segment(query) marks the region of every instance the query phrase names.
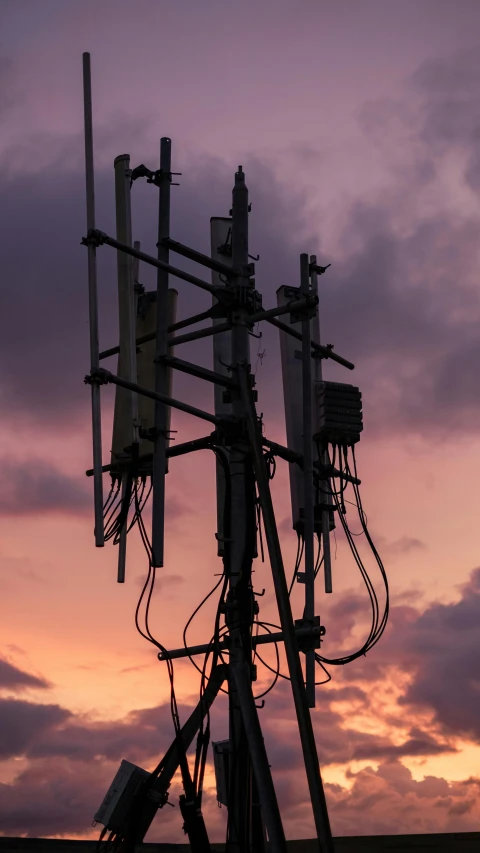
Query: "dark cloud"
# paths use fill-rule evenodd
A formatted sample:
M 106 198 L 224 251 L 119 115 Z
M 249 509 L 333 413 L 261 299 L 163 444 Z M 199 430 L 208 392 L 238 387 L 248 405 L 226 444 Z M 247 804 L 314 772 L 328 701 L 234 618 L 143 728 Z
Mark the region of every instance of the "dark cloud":
M 448 604 L 433 602 L 422 611 L 407 603 L 391 607 L 388 625 L 380 642 L 367 654 L 342 669 L 341 680 L 367 685 L 384 680 L 397 670 L 408 674 L 409 681 L 398 701 L 413 718 L 418 711 L 431 713 L 437 732 L 435 736 L 438 743 L 439 732 L 448 737 L 457 736 L 480 742 L 480 725 L 478 713 L 480 674 L 478 650 L 480 642 L 480 568 L 472 572 L 469 582 L 461 588 L 459 600 Z M 351 647 L 365 619 L 364 603 L 360 595 L 350 594 L 331 610 L 342 624 L 342 632 L 334 638 Z M 325 639 L 322 650 L 328 656 L 330 650 Z M 404 726 L 406 719 L 404 714 L 398 725 Z M 331 623 L 325 618 L 327 626 Z
M 45 733 L 65 721 L 72 716 L 70 712 L 60 706 L 51 704 L 38 704 L 16 699 L 1 698 L 0 703 L 0 755 L 2 759 L 23 755 L 29 752 L 34 746 L 35 741 Z
M 418 704 L 432 709 L 437 720 L 447 732 L 472 738 L 480 743 L 480 721 L 478 711 L 480 699 L 480 661 L 478 651 L 480 640 L 480 569 L 476 569 L 463 589 L 460 600 L 452 604 L 432 604 L 411 626 L 404 640 L 406 653 L 415 659 L 414 677 L 402 701 Z
M 343 254 L 336 258 L 323 247 L 333 265 L 322 281 L 322 335 L 358 364 L 356 379 L 364 391 L 366 428 L 451 434 L 452 429 L 470 433 L 478 406 L 475 367 L 480 355 L 477 331 L 480 309 L 476 292 L 478 215 L 454 212 L 429 162 L 439 163 L 454 143 L 472 156 L 477 149 L 474 108 L 480 98 L 479 51 L 441 61 L 442 75 L 427 64 L 411 80 L 403 102 L 369 104 L 361 118 L 366 133 L 381 145 L 389 141 L 393 125 L 404 128 L 400 159 L 385 163 L 391 174 L 381 197 L 374 191 L 344 208 L 338 239 Z M 84 181 L 78 155 L 81 140 L 56 140 L 56 146 L 76 154 L 47 164 L 39 173 L 16 168 L 1 187 L 4 238 L 1 261 L 6 280 L 12 283 L 5 296 L 1 382 L 13 416 L 23 425 L 27 411 L 30 420 L 52 425 L 87 423 L 89 399 L 81 380 L 88 369 L 88 332 L 86 252 L 78 243 L 85 230 Z M 260 254 L 256 279 L 268 305 L 273 304 L 277 286 L 298 281 L 298 253 L 307 248 L 320 254 L 317 235 L 322 221 L 313 219 L 310 201 L 283 186 L 267 163 L 247 154 L 244 161 L 253 204 L 251 219 L 251 251 Z M 174 163 L 184 174 L 173 195 L 172 235 L 184 242 L 209 252 L 208 217 L 228 212 L 235 166 L 206 156 L 180 164 L 174 149 Z M 109 346 L 116 342 L 115 252 L 104 246 L 98 250 L 102 345 Z M 262 405 L 272 418 L 280 413 L 279 375 L 277 332 L 266 327 L 262 344 L 269 357 L 259 376 Z M 138 181 L 134 186 L 134 233 L 146 251 L 155 252 L 156 190 Z M 97 171 L 97 225 L 107 231 L 114 232 L 113 170 L 101 166 Z M 211 391 L 190 378 L 176 377 L 176 392 L 203 406 L 211 406 Z M 208 297 L 179 282 L 179 315 L 207 307 Z M 453 97 L 457 106 L 454 137 L 451 141 L 439 118 Z M 210 362 L 210 343 L 199 343 L 182 348 L 184 355 Z M 424 210 L 422 190 L 433 186 L 440 198 L 439 204 Z M 150 288 L 154 286 L 154 270 L 142 267 L 140 279 Z M 143 158 L 153 167 L 155 158 L 142 151 L 141 157 L 132 153 L 132 165 Z M 100 147 L 114 152 L 112 129 Z M 329 365 L 329 375 L 351 381 L 351 377 Z M 188 263 L 180 264 L 205 276 L 205 272 Z M 467 94 L 462 96 L 463 79 L 468 79 Z M 105 400 L 112 400 L 112 389 L 105 390 Z M 129 133 L 121 122 L 117 133 Z M 443 95 L 438 80 L 446 80 Z
M 370 834 L 374 825 L 376 834 L 386 834 L 473 831 L 477 829 L 480 815 L 480 801 L 478 797 L 478 780 L 474 779 L 457 782 L 450 782 L 440 777 L 428 776 L 417 782 L 409 770 L 397 760 L 379 766 L 377 770 L 369 767 L 357 773 L 348 773 L 354 785 L 348 790 L 339 785 L 327 785 L 327 797 L 335 834 L 344 835 L 354 834 L 359 835 Z
M 0 190 L 3 234 L 1 261 L 4 276 L 11 286 L 6 288 L 1 339 L 3 350 L 1 383 L 13 419 L 21 425 L 38 422 L 60 429 L 65 424 L 88 423 L 89 393 L 82 382 L 89 368 L 88 337 L 87 255 L 79 241 L 85 232 L 85 200 L 84 179 L 77 157 L 79 138 L 68 142 L 75 155 L 66 162 L 47 163 L 40 171 L 11 170 Z M 252 219 L 256 222 L 252 248 L 265 256 L 270 284 L 267 298 L 273 300 L 276 287 L 297 274 L 296 237 L 306 226 L 302 205 L 298 196 L 287 202 L 269 167 L 252 159 L 247 177 L 254 186 Z M 228 213 L 236 163 L 229 167 L 221 160 L 199 157 L 195 163 L 180 164 L 185 172 L 181 187 L 174 193 L 172 207 L 172 234 L 178 239 L 209 253 L 209 217 Z M 116 256 L 108 246 L 98 250 L 100 319 L 102 346 L 106 348 L 117 342 Z M 145 251 L 155 254 L 157 190 L 138 181 L 134 186 L 134 234 Z M 97 223 L 104 231 L 114 234 L 113 169 L 99 168 L 96 177 Z M 179 283 L 179 310 L 184 314 L 208 308 L 208 296 Z M 178 387 L 186 387 L 198 401 L 212 390 L 182 378 Z M 154 271 L 142 264 L 140 278 L 149 290 L 155 286 Z M 209 361 L 211 343 L 189 348 Z M 276 246 L 277 234 L 286 232 L 288 221 L 291 238 Z M 178 263 L 209 280 L 208 273 L 188 263 Z M 112 389 L 106 389 L 105 400 L 112 400 Z M 53 142 L 45 138 L 39 151 Z M 56 147 L 63 148 L 62 140 L 56 140 Z M 115 149 L 111 140 L 112 162 Z
M 0 688 L 7 688 L 16 691 L 21 691 L 30 688 L 39 688 L 44 689 L 50 686 L 45 679 L 35 676 L 20 669 L 5 659 L 0 658 Z
M 60 471 L 53 464 L 40 459 L 27 459 L 20 461 L 3 458 L 0 467 L 0 516 L 39 514 L 52 512 L 71 513 L 80 513 L 91 507 L 91 499 L 83 478 L 73 478 Z

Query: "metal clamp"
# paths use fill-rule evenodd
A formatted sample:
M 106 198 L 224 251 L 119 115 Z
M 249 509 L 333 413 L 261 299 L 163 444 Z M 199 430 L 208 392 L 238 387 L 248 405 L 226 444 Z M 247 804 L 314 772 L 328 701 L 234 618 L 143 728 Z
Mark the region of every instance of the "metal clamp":
M 320 625 L 320 616 L 315 616 L 312 620 L 308 619 L 299 619 L 295 620 L 295 629 L 310 629 L 312 633 L 297 633 L 297 643 L 300 651 L 305 652 L 315 649 L 319 649 L 321 645 L 321 638 L 325 635 L 326 631 L 325 627 Z
M 136 179 L 143 177 L 147 177 L 147 183 L 151 183 L 158 187 L 160 187 L 162 180 L 166 177 L 173 186 L 180 184 L 172 182 L 172 175 L 179 176 L 183 173 L 176 173 L 160 169 L 153 171 L 149 169 L 143 163 L 133 169 L 130 176 L 130 187 Z
M 101 231 L 97 229 L 89 229 L 87 236 L 82 238 L 81 245 L 89 246 L 92 245 L 98 247 L 104 244 L 108 236 L 106 233 Z
M 309 266 L 309 271 L 310 275 L 314 272 L 318 274 L 319 275 L 324 274 L 327 269 L 332 265 L 330 264 L 323 266 L 318 265 L 315 263 L 310 263 Z

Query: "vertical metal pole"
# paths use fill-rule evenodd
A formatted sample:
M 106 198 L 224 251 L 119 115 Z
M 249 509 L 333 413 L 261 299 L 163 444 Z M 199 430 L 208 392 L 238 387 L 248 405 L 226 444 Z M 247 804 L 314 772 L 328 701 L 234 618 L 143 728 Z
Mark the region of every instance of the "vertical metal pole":
M 117 252 L 118 297 L 119 313 L 119 354 L 117 371 L 118 375 L 132 382 L 137 382 L 136 353 L 136 303 L 134 285 L 134 259 L 122 252 Z M 112 454 L 124 454 L 124 448 L 132 446 L 131 459 L 134 460 L 138 454 L 139 431 L 138 426 L 138 394 L 117 386 L 115 402 L 114 431 L 112 446 Z M 127 154 L 116 157 L 114 163 L 115 177 L 116 225 L 116 239 L 127 245 L 132 246 L 132 232 L 130 186 L 130 156 Z M 118 560 L 117 582 L 124 583 L 125 576 L 128 518 L 128 513 L 120 532 Z M 126 471 L 122 479 L 122 498 L 125 498 L 127 485 L 129 478 Z M 138 269 L 138 259 L 136 263 Z
M 251 688 L 251 677 L 250 668 L 245 660 L 241 663 L 232 663 L 231 665 L 241 711 L 260 800 L 270 843 L 272 853 L 287 853 L 287 846 L 280 813 L 261 728 L 255 703 Z
M 304 557 L 305 579 L 305 599 L 304 618 L 312 623 L 315 615 L 314 580 L 314 513 L 313 490 L 313 447 L 312 424 L 312 370 L 311 347 L 311 322 L 309 317 L 302 320 L 302 403 L 303 409 L 304 509 Z M 315 707 L 315 649 L 310 649 L 305 654 L 305 660 L 306 690 L 309 707 Z M 304 296 L 308 296 L 310 288 L 309 263 L 308 255 L 304 253 L 300 255 L 300 265 L 301 291 Z
M 248 546 L 255 523 L 253 499 L 249 494 L 247 447 L 244 442 L 237 441 L 231 447 L 229 460 L 231 503 L 231 538 L 228 563 L 229 583 L 227 622 L 230 629 L 230 662 L 240 667 L 246 662 L 250 668 L 252 659 L 246 646 L 246 638 L 251 632 L 251 610 L 248 606 L 249 584 L 254 549 Z M 249 853 L 251 829 L 251 763 L 236 681 L 233 675 L 233 669 L 229 668 L 229 736 L 231 755 L 229 779 L 229 808 L 227 853 Z M 248 190 L 245 183 L 245 178 L 241 165 L 235 176 L 235 183 L 232 195 L 232 265 L 240 270 L 248 261 Z M 240 307 L 235 313 L 235 321 L 231 332 L 232 350 L 232 366 L 238 370 L 249 363 L 249 335 L 246 323 L 246 312 Z M 244 295 L 248 285 L 243 278 L 235 283 L 239 306 L 245 304 Z M 232 403 L 233 414 L 240 418 L 245 416 L 243 401 L 236 394 Z
M 163 567 L 164 553 L 164 534 L 165 488 L 167 434 L 168 421 L 166 404 L 155 401 L 153 464 L 152 476 L 153 484 L 152 513 L 152 562 L 155 567 Z M 157 314 L 155 372 L 155 392 L 168 394 L 168 371 L 162 359 L 167 355 L 168 297 L 168 287 L 169 279 L 168 272 L 158 269 L 157 274 Z M 160 169 L 159 210 L 157 256 L 159 260 L 169 263 L 169 251 L 162 241 L 170 236 L 170 196 L 171 174 L 171 139 L 163 137 L 160 146 Z
M 321 533 L 323 553 L 324 578 L 325 592 L 332 593 L 332 573 L 330 539 L 330 512 L 320 509 L 321 527 Z M 313 254 L 310 258 L 310 263 L 312 268 L 311 279 L 312 290 L 318 297 L 318 275 L 314 268 L 317 263 L 317 257 Z M 326 504 L 331 504 L 331 496 L 327 493 L 329 492 L 330 480 L 322 481 L 321 486 L 323 490 L 320 495 L 320 502 Z M 315 382 L 321 382 L 323 377 L 322 360 L 318 356 L 315 360 Z M 316 336 L 317 343 L 321 344 L 321 336 L 319 314 L 319 310 L 317 310 L 316 327 Z M 320 461 L 327 465 L 328 460 L 325 453 L 323 457 Z
M 95 545 L 101 548 L 104 544 L 102 461 L 101 416 L 100 386 L 94 381 L 91 386 L 94 484 Z M 83 57 L 84 126 L 85 140 L 86 191 L 87 225 L 88 232 L 95 228 L 95 204 L 94 181 L 92 108 L 90 54 L 84 52 Z M 91 372 L 99 368 L 99 346 L 96 247 L 90 242 L 88 249 L 89 318 L 90 332 L 90 352 Z
M 128 523 L 128 514 L 120 532 L 119 542 L 118 545 L 119 547 L 117 569 L 117 583 L 125 583 L 126 561 L 127 535 Z M 128 479 L 129 481 L 128 474 L 124 472 L 122 476 L 121 497 L 122 502 L 121 504 L 122 508 L 126 495 L 126 490 Z
M 303 755 L 316 829 L 321 853 L 335 853 L 321 776 L 312 722 L 308 705 L 298 647 L 294 627 L 288 590 L 268 478 L 262 448 L 262 439 L 249 384 L 247 371 L 243 370 L 238 373 L 246 409 L 248 434 L 254 458 L 254 466 L 273 578 L 280 621 L 282 629 Z

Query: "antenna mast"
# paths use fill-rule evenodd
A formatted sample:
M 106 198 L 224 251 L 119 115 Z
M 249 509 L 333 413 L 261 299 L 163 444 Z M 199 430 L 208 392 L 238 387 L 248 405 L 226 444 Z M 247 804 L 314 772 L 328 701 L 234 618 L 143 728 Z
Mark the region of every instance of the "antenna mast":
M 334 849 L 310 711 L 315 705 L 315 672 L 318 664 L 340 665 L 369 650 L 383 633 L 388 613 L 388 588 L 383 567 L 369 536 L 359 495 L 354 450 L 362 429 L 361 394 L 354 386 L 323 381 L 320 359 L 331 359 L 351 370 L 355 365 L 319 343 L 317 276 L 327 270 L 306 254 L 300 256 L 300 287 L 280 287 L 277 307 L 264 309 L 249 254 L 248 229 L 249 199 L 242 165 L 235 174 L 230 216 L 211 219 L 211 256 L 171 239 L 170 225 L 171 153 L 171 138 L 163 137 L 160 144 L 160 168 L 152 171 L 143 164 L 131 170 L 129 154 L 115 158 L 117 230 L 115 239 L 95 227 L 90 56 L 83 54 L 84 75 L 87 224 L 88 267 L 91 369 L 86 379 L 92 392 L 93 468 L 86 473 L 94 478 L 95 544 L 100 547 L 109 538 L 119 545 L 118 582 L 125 581 L 127 533 L 138 526 L 148 557 L 150 571 L 135 615 L 138 629 L 156 648 L 170 679 L 174 738 L 169 749 L 150 773 L 124 760 L 95 818 L 123 853 L 135 853 L 158 809 L 165 805 L 173 775 L 180 769 L 184 791 L 179 805 L 193 853 L 211 853 L 202 810 L 203 781 L 210 737 L 210 709 L 223 683 L 228 687 L 229 740 L 213 743 L 219 801 L 228 807 L 226 853 L 265 853 L 266 840 L 272 853 L 287 853 L 285 834 L 263 736 L 252 685 L 256 681 L 255 649 L 260 644 L 283 642 L 320 853 L 333 853 Z M 224 571 L 214 590 L 220 588 L 212 640 L 199 646 L 167 650 L 149 629 L 148 608 L 157 570 L 164 566 L 165 485 L 168 459 L 205 449 L 214 451 L 217 469 L 217 540 Z M 335 511 L 350 542 L 343 494 L 348 483 L 353 486 L 359 516 L 385 582 L 387 596 L 383 618 L 375 611 L 369 638 L 356 654 L 330 661 L 318 654 L 324 630 L 315 611 L 315 579 L 320 566 L 314 555 L 315 535 L 322 544 L 326 592 L 332 591 L 329 537 Z M 287 448 L 264 438 L 250 363 L 249 338 L 254 326 L 264 320 L 280 329 L 287 428 Z M 299 553 L 294 578 L 306 586 L 303 617 L 294 621 L 270 488 L 268 461 L 275 455 L 290 464 L 293 526 L 299 538 Z M 99 353 L 96 266 L 96 248 L 105 245 L 118 251 L 119 344 Z M 139 242 L 133 242 L 130 199 L 132 183 L 142 177 L 159 189 L 157 257 L 141 251 Z M 252 582 L 252 565 L 257 553 L 257 504 L 262 516 L 280 624 L 276 632 L 260 633 L 259 606 Z M 174 660 L 202 655 L 200 701 L 188 720 L 181 725 L 174 687 Z M 214 414 L 172 397 L 172 376 L 175 369 L 214 385 Z M 200 314 L 175 321 L 176 292 L 169 287 L 170 275 L 209 293 L 210 305 Z M 170 412 L 176 408 L 214 426 L 213 433 L 169 447 Z M 102 467 L 101 448 L 100 388 L 109 382 L 117 386 L 111 460 Z M 213 369 L 173 356 L 173 347 L 205 337 L 213 338 Z M 171 252 L 195 262 L 211 272 L 212 284 L 171 264 Z M 148 293 L 138 281 L 140 261 L 157 268 L 157 289 Z M 141 514 L 152 491 L 152 527 L 150 539 Z M 118 354 L 117 373 L 99 366 L 100 362 Z M 111 476 L 111 490 L 103 504 L 103 473 Z M 143 628 L 137 620 L 144 594 L 147 601 Z M 186 754 L 196 738 L 194 772 Z M 211 323 L 194 331 L 180 331 L 205 320 Z M 304 572 L 298 569 L 304 552 Z

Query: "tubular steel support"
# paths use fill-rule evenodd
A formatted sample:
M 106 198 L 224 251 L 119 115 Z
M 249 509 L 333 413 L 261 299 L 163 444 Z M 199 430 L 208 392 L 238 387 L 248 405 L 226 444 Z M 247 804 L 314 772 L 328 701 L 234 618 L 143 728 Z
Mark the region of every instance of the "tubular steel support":
M 239 388 L 233 380 L 227 376 L 183 360 L 173 356 L 167 356 L 163 359 L 167 365 L 180 371 L 215 384 L 234 390 Z
M 219 419 L 209 413 L 160 393 L 153 391 L 123 379 L 104 369 L 99 368 L 92 377 L 87 377 L 87 381 L 94 381 L 98 380 L 102 383 L 111 383 L 136 392 L 137 394 L 145 396 L 167 406 L 180 410 L 217 425 L 219 423 Z
M 302 323 L 302 390 L 303 412 L 303 453 L 304 511 L 304 559 L 305 581 L 305 598 L 304 619 L 313 624 L 315 613 L 315 586 L 314 525 L 313 479 L 312 392 L 311 328 L 311 319 L 306 313 Z M 315 707 L 315 649 L 309 649 L 305 654 L 305 676 L 307 696 L 309 707 Z M 300 267 L 301 291 L 306 301 L 309 294 L 310 283 L 308 254 L 303 253 L 300 257 Z
M 312 357 L 317 357 L 329 359 L 351 370 L 355 368 L 354 364 L 335 353 L 332 349 L 312 342 Z M 301 342 L 303 336 L 287 325 L 278 320 L 273 317 L 268 317 L 267 321 L 282 331 L 294 337 Z
M 158 259 L 164 266 L 157 268 L 157 316 L 155 366 L 155 392 L 159 395 L 166 395 L 168 391 L 168 368 L 163 360 L 168 354 L 167 334 L 168 322 L 168 272 L 169 250 L 163 243 L 164 239 L 169 237 L 170 221 L 171 146 L 171 139 L 163 137 L 160 146 L 160 176 L 159 199 L 158 240 Z M 157 567 L 163 566 L 164 552 L 165 480 L 166 472 L 166 456 L 168 420 L 165 402 L 158 397 L 155 402 L 152 483 L 152 566 Z
M 214 271 L 229 278 L 233 277 L 238 274 L 238 271 L 234 271 L 232 267 L 225 264 L 211 257 L 205 255 L 172 239 L 165 239 L 163 242 L 166 247 L 180 255 L 189 259 Z
M 135 332 L 136 314 L 136 304 L 134 286 L 133 258 L 122 252 L 117 252 L 118 299 L 119 315 L 119 353 L 117 374 L 133 382 L 137 381 Z M 117 386 L 115 398 L 114 431 L 112 442 L 112 459 L 122 452 L 124 447 L 132 445 L 132 456 L 137 455 L 139 442 L 138 419 L 138 397 L 136 393 Z M 131 204 L 130 195 L 130 155 L 120 155 L 114 160 L 115 180 L 116 227 L 117 239 L 129 245 L 132 244 Z M 128 519 L 128 514 L 125 515 L 119 539 L 117 582 L 123 583 L 125 579 Z M 124 473 L 122 480 L 122 499 L 126 499 L 128 474 Z
M 199 278 L 171 265 L 163 260 L 155 258 L 133 247 L 127 245 L 111 237 L 104 232 L 94 228 L 88 230 L 87 238 L 83 238 L 82 243 L 88 246 L 91 242 L 95 245 L 100 245 L 104 244 L 123 252 L 163 271 L 171 274 L 180 279 L 191 283 L 208 292 L 212 292 L 212 286 L 208 283 Z M 168 248 L 164 247 L 158 247 L 162 249 L 162 253 L 168 253 Z
M 186 648 L 182 648 L 168 651 L 165 655 L 162 652 L 158 653 L 158 660 L 172 659 L 195 656 L 200 654 L 204 654 L 211 648 L 211 644 L 207 643 Z M 295 633 L 298 640 L 308 639 L 314 641 L 324 633 L 324 628 L 317 626 L 305 628 L 295 628 Z M 275 632 L 270 634 L 256 635 L 252 636 L 252 647 L 272 643 L 283 642 L 283 632 Z M 225 639 L 216 644 L 216 648 L 220 651 L 228 649 L 229 645 L 229 641 Z
M 168 339 L 168 345 L 172 346 L 197 340 L 205 337 L 209 337 L 223 332 L 227 332 L 232 329 L 232 325 L 230 322 L 226 322 L 210 327 L 201 329 L 197 331 L 174 337 Z
M 245 365 L 239 372 L 243 400 L 247 414 L 247 423 L 249 439 L 254 461 L 254 466 L 267 543 L 271 565 L 277 603 L 283 635 L 305 766 L 316 829 L 320 849 L 320 853 L 334 853 L 334 848 L 311 718 L 306 695 L 301 664 L 296 639 L 286 579 L 267 472 L 262 450 L 262 439 L 250 388 L 248 371 Z
M 248 663 L 244 660 L 230 663 L 248 745 L 263 815 L 271 847 L 272 853 L 287 853 L 287 846 L 280 813 L 265 746 L 251 685 L 251 670 Z
M 102 462 L 100 385 L 92 382 L 91 390 L 93 449 L 94 490 L 95 543 L 97 547 L 102 547 L 104 543 Z M 94 180 L 92 107 L 90 53 L 83 53 L 84 126 L 85 142 L 86 191 L 87 225 L 88 231 L 95 228 L 95 203 Z M 99 342 L 96 251 L 95 245 L 89 243 L 88 248 L 89 325 L 90 329 L 90 354 L 91 372 L 99 368 Z
M 321 535 L 323 551 L 324 585 L 326 594 L 332 593 L 333 589 L 332 584 L 332 573 L 330 539 L 330 513 L 321 508 Z M 312 288 L 318 299 L 318 286 L 317 257 L 313 254 L 310 258 L 310 264 Z M 322 481 L 325 503 L 332 505 L 332 501 L 329 485 L 329 479 Z M 316 381 L 322 381 L 322 376 L 323 372 L 321 360 L 317 359 L 315 363 L 315 377 Z M 328 458 L 326 452 L 319 461 L 325 468 L 328 464 Z M 358 486 L 359 481 L 356 479 L 347 475 L 343 478 L 351 482 L 356 481 Z M 318 334 L 320 343 L 320 325 L 318 319 Z
M 247 458 L 248 449 L 244 440 L 238 440 L 232 443 L 229 455 L 230 487 L 231 500 L 230 509 L 231 526 L 228 563 L 229 581 L 227 620 L 231 639 L 230 664 L 241 668 L 245 662 L 250 668 L 252 660 L 251 644 L 248 648 L 251 634 L 252 610 L 249 588 L 255 544 L 256 529 L 254 484 L 251 464 Z M 252 759 L 250 752 L 257 746 L 248 740 L 235 678 L 230 668 L 229 683 L 229 741 L 236 760 L 230 764 L 229 828 L 225 853 L 250 853 L 252 827 L 251 823 Z M 232 197 L 232 266 L 242 270 L 248 262 L 248 192 L 243 171 L 240 166 L 236 173 Z M 234 368 L 249 361 L 249 335 L 245 307 L 236 312 L 231 334 L 231 362 Z M 240 306 L 246 305 L 246 293 L 251 284 L 242 278 L 237 281 L 237 299 Z M 244 405 L 238 393 L 232 396 L 232 413 L 241 420 L 244 416 Z

